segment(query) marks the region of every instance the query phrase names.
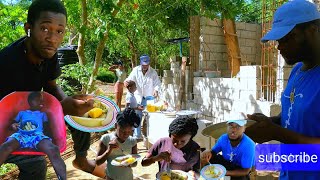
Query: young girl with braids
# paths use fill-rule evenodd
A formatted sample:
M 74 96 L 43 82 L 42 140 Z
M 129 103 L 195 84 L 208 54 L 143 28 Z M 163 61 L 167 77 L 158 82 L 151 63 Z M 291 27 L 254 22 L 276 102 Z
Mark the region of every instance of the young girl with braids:
M 159 168 L 159 172 L 166 171 L 168 167 L 173 170 L 180 170 L 191 173 L 194 178 L 198 174 L 200 169 L 200 146 L 194 141 L 191 139 L 197 134 L 198 128 L 196 119 L 187 117 L 179 117 L 172 121 L 169 127 L 169 137 L 162 138 L 155 142 L 142 161 L 142 166 L 148 166 L 158 161 Z
M 137 154 L 137 142 L 136 138 L 132 137 L 133 128 L 139 127 L 140 121 L 140 117 L 136 114 L 134 109 L 130 108 L 126 108 L 123 112 L 120 112 L 117 116 L 117 121 L 115 125 L 115 131 L 108 134 L 103 135 L 100 140 L 99 145 L 98 154 L 95 162 L 99 165 L 107 161 L 107 165 L 106 169 L 107 179 L 110 180 L 124 180 L 124 179 L 128 180 L 133 179 L 133 175 L 132 171 L 131 166 L 123 166 L 119 167 L 117 166 L 113 166 L 111 163 L 112 160 L 120 156 L 131 154 Z

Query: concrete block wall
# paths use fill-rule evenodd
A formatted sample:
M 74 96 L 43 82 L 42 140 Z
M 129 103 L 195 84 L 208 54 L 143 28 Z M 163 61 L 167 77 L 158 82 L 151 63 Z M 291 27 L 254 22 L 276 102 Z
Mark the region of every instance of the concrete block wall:
M 169 107 L 171 107 L 175 109 L 177 102 L 178 104 L 179 90 L 179 85 L 175 84 L 168 84 L 166 85 L 162 83 L 161 92 L 161 96 L 162 96 L 161 98 L 168 102 Z
M 193 67 L 192 71 L 213 70 L 217 70 L 221 71 L 221 77 L 227 78 L 231 75 L 228 59 L 227 48 L 225 42 L 221 20 L 215 19 L 212 20 L 204 17 L 200 17 L 200 36 L 198 32 L 197 37 L 199 37 L 200 43 L 195 43 L 195 38 L 190 40 L 190 55 L 193 56 L 199 57 L 196 62 L 197 66 L 191 66 Z M 262 49 L 260 40 L 261 38 L 261 25 L 240 22 L 236 22 L 236 27 L 240 49 L 242 66 L 251 65 L 260 65 L 261 61 Z M 271 93 L 272 97 L 268 97 L 270 92 L 258 92 L 253 97 L 257 98 L 262 94 L 271 101 L 276 103 L 280 103 L 281 95 L 287 84 L 288 78 L 292 68 L 292 67 L 285 64 L 280 54 L 275 53 L 275 54 L 270 56 L 275 59 L 264 63 L 272 63 L 275 68 L 276 74 L 276 78 L 272 79 L 272 82 L 276 81 L 276 92 Z M 262 84 L 262 78 L 259 74 L 257 83 L 265 86 L 269 84 Z M 250 84 L 249 80 L 242 80 L 242 86 L 247 86 L 246 81 Z M 241 94 L 251 94 L 254 92 L 243 92 Z M 264 91 L 269 91 L 271 88 L 265 88 Z M 199 17 L 191 17 L 191 19 L 199 19 Z M 192 22 L 189 26 L 196 26 Z M 189 30 L 192 37 L 193 31 Z M 265 66 L 264 71 L 269 71 Z M 191 81 L 189 85 L 194 84 Z M 192 90 L 191 86 L 188 90 Z M 265 72 L 264 75 L 269 74 Z M 201 48 L 195 48 L 199 46 Z M 190 78 L 190 81 L 194 80 Z
M 202 37 L 200 52 L 200 57 L 202 57 L 202 64 L 203 70 L 220 70 L 223 77 L 230 77 L 230 70 L 228 60 L 227 47 L 225 43 L 223 31 L 222 24 L 221 20 L 216 19 L 212 20 L 201 16 L 200 23 L 200 33 Z M 241 57 L 242 65 L 247 65 L 260 64 L 261 58 L 261 46 L 259 40 L 261 37 L 261 26 L 256 24 L 244 23 L 240 22 L 236 22 L 236 28 L 239 42 Z
M 257 77 L 261 76 L 261 66 L 241 66 L 239 76 L 236 78 L 217 78 L 195 77 L 193 87 L 193 100 L 187 103 L 187 109 L 194 110 L 198 110 L 202 111 L 203 118 L 212 121 L 212 123 L 216 123 L 223 122 L 229 119 L 232 119 L 239 116 L 242 112 L 246 114 L 257 113 L 263 113 L 268 116 L 271 116 L 279 114 L 281 109 L 279 104 L 259 100 L 261 96 L 261 80 Z

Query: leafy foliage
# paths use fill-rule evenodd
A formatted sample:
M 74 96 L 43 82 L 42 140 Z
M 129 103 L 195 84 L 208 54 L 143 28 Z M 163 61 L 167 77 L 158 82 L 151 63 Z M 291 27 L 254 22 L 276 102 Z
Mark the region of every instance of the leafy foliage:
M 97 52 L 96 48 L 104 33 L 108 31 L 108 37 L 102 58 L 102 66 L 111 64 L 116 59 L 120 58 L 124 60 L 126 65 L 131 65 L 131 62 L 138 64 L 138 57 L 142 54 L 149 54 L 152 60 L 151 65 L 160 70 L 169 68 L 168 58 L 179 54 L 179 44 L 173 45 L 166 42 L 169 39 L 185 37 L 189 37 L 189 17 L 193 15 L 204 15 L 211 18 L 224 17 L 252 22 L 256 22 L 261 18 L 251 12 L 259 6 L 254 4 L 258 0 L 252 0 L 254 3 L 248 4 L 249 0 L 239 0 L 235 1 L 227 0 L 204 0 L 200 1 L 192 0 L 174 0 L 170 1 L 156 0 L 130 0 L 126 1 L 120 10 L 116 4 L 118 1 L 114 0 L 110 1 L 103 0 L 103 1 L 94 0 L 87 3 L 88 17 L 88 27 L 82 27 L 79 19 L 81 11 L 80 2 L 74 6 L 74 1 L 70 0 L 64 0 L 69 13 L 69 27 L 72 32 L 80 32 L 85 30 L 86 34 L 85 49 L 85 55 L 88 62 L 93 61 Z M 187 57 L 189 53 L 189 43 L 183 43 L 182 54 Z M 114 9 L 119 10 L 119 12 L 114 18 L 111 14 Z M 204 7 L 200 13 L 201 7 Z
M 62 74 L 57 81 L 57 82 L 61 87 L 64 92 L 68 95 L 73 95 L 79 93 L 79 91 L 83 92 L 87 90 L 88 87 L 87 87 L 90 75 L 91 75 L 92 68 L 92 64 L 88 64 L 85 66 L 83 66 L 78 63 L 74 64 L 72 64 L 66 65 L 62 67 Z M 96 87 L 94 87 L 93 91 Z
M 252 23 L 262 23 L 262 19 L 265 22 L 271 21 L 272 20 L 273 12 L 276 8 L 284 2 L 283 0 L 282 1 L 277 1 L 277 3 L 273 0 L 265 0 L 264 3 L 260 0 L 247 0 L 246 3 L 241 12 L 237 14 L 236 19 L 238 21 Z
M 237 1 L 231 0 L 202 0 L 202 2 L 204 6 L 204 14 L 212 18 L 215 17 L 222 17 L 228 19 L 235 19 L 235 18 L 238 14 L 242 12 L 242 8 L 245 6 L 245 0 L 235 0 Z
M 3 164 L 0 168 L 0 176 L 1 176 L 7 173 L 12 170 L 12 169 L 18 167 L 14 164 L 6 163 L 7 164 Z
M 17 39 L 21 37 L 25 34 L 23 26 L 27 16 L 27 10 L 29 5 L 31 1 L 24 0 L 20 1 L 15 4 L 6 4 L 10 1 L 6 1 L 0 0 L 0 30 L 1 28 L 0 35 L 0 49 L 2 49 L 3 48 Z
M 100 68 L 97 76 L 97 80 L 101 80 L 99 81 L 110 83 L 114 83 L 116 79 L 116 77 L 114 73 L 110 71 L 105 67 L 101 67 L 103 68 Z
M 246 4 L 243 8 L 242 13 L 238 14 L 237 13 L 236 20 L 239 21 L 243 22 L 256 23 L 261 22 L 262 2 L 261 0 L 250 0 L 250 3 Z

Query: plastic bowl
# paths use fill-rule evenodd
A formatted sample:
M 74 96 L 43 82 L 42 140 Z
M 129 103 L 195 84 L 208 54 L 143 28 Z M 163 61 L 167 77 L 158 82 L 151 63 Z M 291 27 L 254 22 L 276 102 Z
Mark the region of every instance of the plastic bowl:
M 206 166 L 201 169 L 200 174 L 204 179 L 209 180 L 219 180 L 219 179 L 224 177 L 226 173 L 226 171 L 225 167 L 219 164 L 210 164 Z M 219 176 L 213 177 L 211 176 L 206 173 L 209 169 L 209 168 L 213 168 L 216 175 L 217 173 L 218 175 Z
M 20 126 L 19 128 L 18 126 L 19 132 L 20 132 L 24 134 L 29 134 L 33 133 L 37 130 L 38 126 L 38 123 L 36 121 L 32 120 L 26 120 L 28 121 L 24 121 Z M 26 130 L 22 128 L 28 123 L 26 122 L 31 122 L 31 124 L 36 126 L 35 129 L 30 130 Z
M 173 172 L 178 173 L 184 176 L 188 179 L 191 179 L 190 174 L 181 170 L 170 170 Z M 163 171 L 164 172 L 158 172 L 156 175 L 156 180 L 161 180 L 161 176 L 163 173 L 167 173 Z

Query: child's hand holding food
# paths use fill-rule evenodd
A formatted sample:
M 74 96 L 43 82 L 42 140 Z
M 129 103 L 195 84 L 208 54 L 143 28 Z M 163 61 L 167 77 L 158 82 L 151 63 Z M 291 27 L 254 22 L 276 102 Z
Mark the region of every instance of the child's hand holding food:
M 111 150 L 119 148 L 119 146 L 115 139 L 109 142 L 109 150 Z

